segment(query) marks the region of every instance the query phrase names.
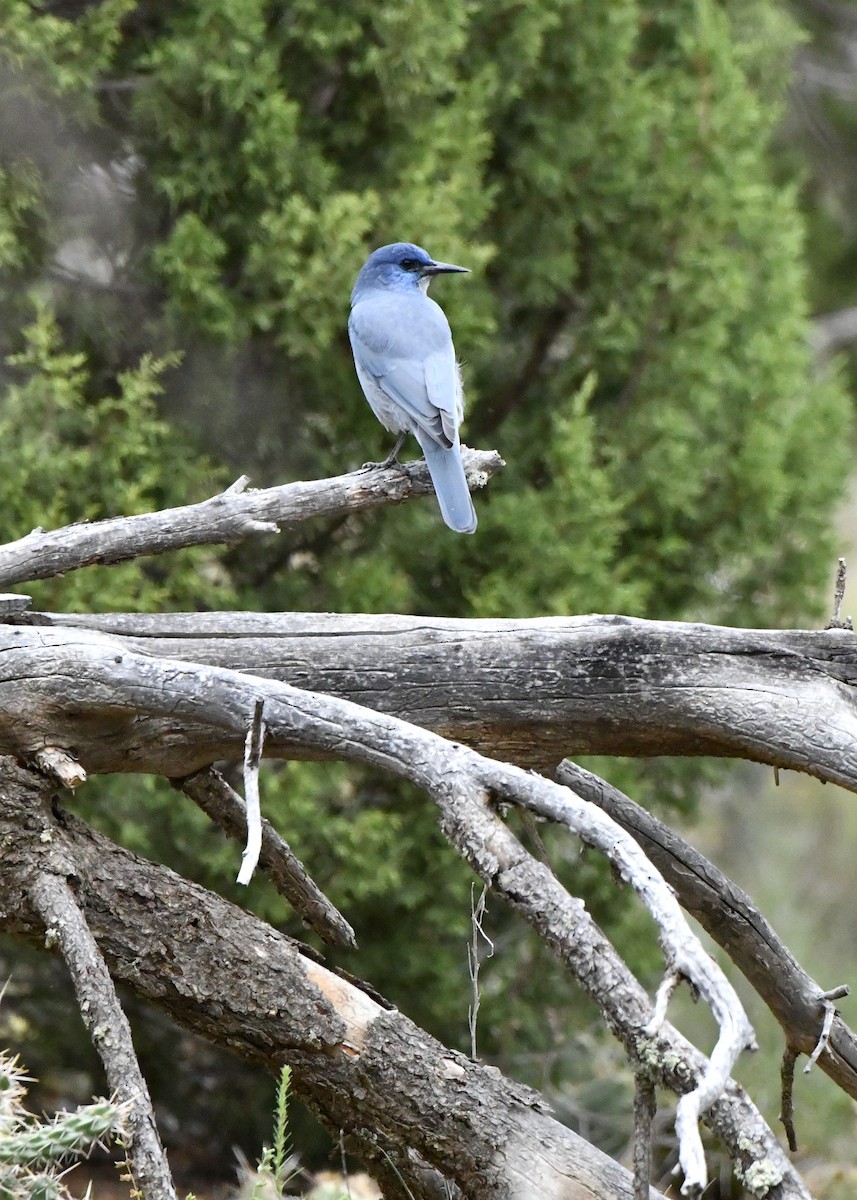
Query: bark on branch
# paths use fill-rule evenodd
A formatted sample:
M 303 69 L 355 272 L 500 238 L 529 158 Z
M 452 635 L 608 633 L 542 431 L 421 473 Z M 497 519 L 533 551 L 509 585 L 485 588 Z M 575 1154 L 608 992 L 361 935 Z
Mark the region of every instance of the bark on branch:
M 0 681 L 15 685 L 21 706 L 0 704 L 0 748 L 13 751 L 19 715 L 25 713 L 35 741 L 48 742 L 56 722 L 69 730 L 65 745 L 89 742 L 99 692 L 90 691 L 91 720 L 83 719 L 83 705 L 45 714 L 37 698 L 50 692 L 49 676 L 65 674 L 64 659 L 87 675 L 85 643 L 109 657 L 129 650 L 248 672 L 332 695 L 397 716 L 511 762 L 549 772 L 568 754 L 704 755 L 746 758 L 804 772 L 857 791 L 857 635 L 844 630 L 762 631 L 601 616 L 520 620 L 461 620 L 417 617 L 313 614 L 184 614 L 26 615 L 16 620 L 49 621 L 52 627 L 0 624 Z M 182 732 L 153 716 L 131 732 L 105 709 L 91 753 L 95 770 L 147 769 L 180 776 L 218 759 L 241 759 L 244 746 L 225 732 L 202 743 L 192 725 Z M 297 757 L 300 749 L 268 741 L 267 753 Z M 98 643 L 97 632 L 114 634 Z
M 440 809 L 442 827 L 452 843 L 487 883 L 533 925 L 584 988 L 590 992 L 633 1059 L 678 1093 L 691 1095 L 680 1113 L 684 1160 L 694 1185 L 702 1181 L 700 1157 L 694 1144 L 696 1112 L 713 1100 L 704 1118 L 726 1143 L 739 1170 L 751 1178 L 765 1167 L 777 1182 L 791 1178 L 790 1168 L 773 1136 L 752 1106 L 733 1093 L 714 1098 L 742 1041 L 740 1008 L 735 1009 L 726 989 L 714 1004 L 724 1031 L 712 1066 L 666 1024 L 658 1033 L 647 996 L 585 912 L 545 867 L 529 857 L 492 809 L 492 799 L 523 805 L 554 819 L 579 821 L 582 814 L 570 793 L 511 766 L 494 763 L 399 720 L 329 697 L 301 691 L 281 683 L 225 670 L 151 658 L 123 648 L 101 635 L 77 631 L 71 644 L 63 630 L 19 628 L 11 630 L 25 648 L 24 655 L 51 658 L 56 637 L 64 637 L 63 670 L 50 679 L 48 689 L 56 714 L 93 720 L 93 728 L 105 733 L 109 715 L 132 733 L 138 746 L 146 741 L 145 724 L 154 715 L 174 727 L 191 723 L 200 744 L 209 743 L 215 728 L 242 746 L 248 719 L 259 699 L 264 697 L 268 746 L 290 746 L 383 767 L 425 787 Z M 636 867 L 629 842 L 617 828 L 611 833 L 617 859 L 659 921 L 670 970 L 677 964 L 712 998 L 709 984 L 685 952 L 664 905 L 651 903 L 656 881 L 644 862 Z M 0 655 L 0 671 L 7 668 L 9 686 L 0 689 L 0 703 L 15 702 L 15 654 Z M 97 697 L 98 714 L 80 712 L 83 695 Z M 592 822 L 585 834 L 604 847 L 611 832 L 600 833 Z M 90 736 L 87 752 L 100 753 Z M 92 769 L 95 763 L 81 754 L 84 764 Z M 24 676 L 38 675 L 29 664 Z
M 127 1163 L 134 1185 L 147 1200 L 176 1200 L 176 1191 L 158 1132 L 148 1088 L 136 1058 L 129 1023 L 121 1007 L 107 968 L 65 877 L 76 878 L 78 867 L 65 851 L 69 848 L 67 844 L 61 849 L 55 845 L 49 862 L 41 862 L 29 885 L 28 896 L 31 906 L 44 923 L 46 943 L 58 945 L 71 975 L 81 1014 L 94 1045 L 103 1062 L 108 1083 L 116 1098 L 126 1108 L 126 1141 Z
M 47 532 L 38 528 L 19 540 L 0 547 L 0 586 L 9 586 L 32 580 L 47 578 L 96 563 L 112 563 L 197 545 L 231 543 L 257 533 L 276 533 L 283 528 L 317 517 L 332 517 L 386 504 L 400 503 L 412 497 L 433 494 L 433 487 L 424 460 L 384 469 L 361 470 L 337 477 L 289 484 L 261 490 L 247 490 L 248 477 L 242 477 L 226 491 L 203 502 L 163 511 L 73 525 Z M 482 487 L 504 464 L 497 451 L 475 451 L 462 446 L 462 458 L 470 487 Z

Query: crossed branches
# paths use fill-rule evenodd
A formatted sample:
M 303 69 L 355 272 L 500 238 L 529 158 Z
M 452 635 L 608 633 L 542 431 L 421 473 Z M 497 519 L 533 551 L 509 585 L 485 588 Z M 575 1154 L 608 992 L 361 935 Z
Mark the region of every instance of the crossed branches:
M 40 853 L 30 831 L 17 835 L 21 806 L 0 802 L 0 817 L 17 849 L 0 883 L 0 901 L 15 893 L 22 903 L 5 927 L 31 939 L 62 918 L 80 932 L 89 926 L 114 975 L 165 1006 L 181 1021 L 268 1063 L 294 1062 L 298 1089 L 332 1127 L 348 1129 L 354 1145 L 399 1195 L 403 1178 L 415 1196 L 448 1195 L 561 1197 L 569 1173 L 599 1196 L 642 1196 L 647 1192 L 645 1137 L 655 1083 L 679 1094 L 676 1125 L 685 1194 L 698 1195 L 708 1179 L 699 1133 L 700 1119 L 720 1137 L 748 1191 L 770 1197 L 808 1197 L 775 1136 L 729 1074 L 739 1052 L 753 1045 L 753 1034 L 732 987 L 690 931 L 673 893 L 698 916 L 699 904 L 668 868 L 681 852 L 659 849 L 659 831 L 634 820 L 602 781 L 566 763 L 557 782 L 443 737 L 450 732 L 486 747 L 511 724 L 502 693 L 460 719 L 454 711 L 390 712 L 320 690 L 292 686 L 250 652 L 243 662 L 234 634 L 243 619 L 245 643 L 285 635 L 263 616 L 233 614 L 233 635 L 219 645 L 215 627 L 229 617 L 177 615 L 167 637 L 158 637 L 157 619 L 26 614 L 11 600 L 0 616 L 0 751 L 68 785 L 97 770 L 163 773 L 232 835 L 244 839 L 246 816 L 242 798 L 211 768 L 216 759 L 242 757 L 249 732 L 264 721 L 264 754 L 281 757 L 329 757 L 371 764 L 415 783 L 433 800 L 444 835 L 490 888 L 526 920 L 594 1001 L 625 1048 L 638 1076 L 639 1140 L 634 1179 L 538 1112 L 538 1101 L 504 1081 L 504 1151 L 474 1134 L 487 1078 L 479 1067 L 398 1026 L 388 1010 L 351 982 L 330 973 L 301 947 L 274 947 L 274 933 L 245 914 L 241 945 L 223 939 L 241 921 L 229 905 L 148 863 L 133 867 L 148 902 L 165 887 L 179 910 L 183 899 L 216 913 L 193 947 L 160 911 L 158 948 L 139 944 L 139 915 L 105 864 L 131 869 L 122 852 L 76 822 L 51 818 L 45 785 L 7 759 L 0 776 L 37 806 L 50 853 Z M 87 565 L 264 532 L 293 521 L 426 493 L 419 465 L 254 493 L 240 485 L 199 506 L 28 536 L 0 550 L 0 583 L 8 586 Z M 563 826 L 607 856 L 656 921 L 666 964 L 654 1004 L 585 910 L 544 865 L 529 854 L 501 817 L 509 805 Z M 857 730 L 841 686 L 844 656 L 857 656 L 847 635 L 769 634 L 596 618 L 597 634 L 643 646 L 652 673 L 660 650 L 686 637 L 718 644 L 710 664 L 696 663 L 684 688 L 719 687 L 718 670 L 737 671 L 722 647 L 755 637 L 771 650 L 760 671 L 779 670 L 770 658 L 781 653 L 787 682 L 801 635 L 819 688 L 825 668 Z M 774 747 L 770 712 L 746 703 L 756 679 L 744 656 L 742 718 L 731 723 L 726 703 L 714 729 L 697 703 L 683 708 L 662 678 L 655 707 L 660 742 L 765 758 L 769 752 L 800 758 L 801 746 Z M 206 996 L 206 963 L 214 951 L 237 965 L 250 939 L 292 962 L 294 980 L 328 1013 L 325 1033 L 302 1011 L 260 1010 L 230 969 L 218 1016 Z M 262 821 L 256 828 L 259 862 L 307 923 L 331 945 L 348 946 L 354 933 L 289 849 L 281 834 Z M 710 1005 L 721 1032 L 708 1060 L 665 1021 L 669 995 L 686 979 Z M 478 642 L 470 681 L 482 672 L 490 635 L 516 640 L 519 657 L 568 635 L 562 622 L 457 622 L 453 640 L 469 625 Z M 833 1013 L 818 1063 L 850 1091 L 855 1085 L 850 1033 Z M 405 1063 L 403 1040 L 418 1038 L 417 1087 L 382 1085 L 378 1038 Z M 440 622 L 410 622 L 408 645 L 436 693 Z M 735 933 L 745 971 L 776 1012 L 780 967 L 799 970 L 773 942 L 768 969 L 749 972 L 746 939 Z M 631 684 L 624 696 L 613 678 L 613 724 L 619 743 L 645 745 L 638 726 L 629 729 L 629 706 L 645 707 L 646 691 Z M 450 1111 L 467 1113 L 468 1137 L 423 1137 L 416 1121 L 404 1137 L 401 1108 L 417 1111 L 444 1130 Z M 154 1198 L 171 1193 L 152 1165 L 153 1146 L 132 1138 L 128 1157 Z M 356 1071 L 370 1090 L 376 1142 L 341 1098 Z M 558 699 L 600 689 L 566 654 L 554 676 Z M 806 1051 L 818 1003 L 784 1019 L 789 1049 Z M 195 996 L 164 986 L 164 966 L 182 959 L 201 983 Z M 500 462 L 496 455 L 468 451 L 465 461 L 470 481 L 483 483 Z M 780 699 L 788 707 L 809 703 L 811 686 L 797 673 Z M 302 615 L 302 636 L 322 639 L 339 618 Z M 360 618 L 378 632 L 407 628 L 408 618 Z M 563 1158 L 555 1170 L 533 1149 L 532 1136 Z M 804 768 L 836 771 L 835 737 L 820 768 L 806 755 Z M 545 757 L 562 736 L 556 721 L 538 749 Z M 530 712 L 518 713 L 519 726 L 539 723 L 539 696 Z M 264 967 L 253 962 L 251 986 L 265 992 Z M 838 638 L 837 653 L 826 654 L 823 636 Z M 88 1004 L 85 980 L 76 973 L 79 999 Z M 395 708 L 396 690 L 384 689 L 384 701 Z M 73 965 L 68 938 L 59 945 Z M 728 880 L 713 888 L 722 901 Z

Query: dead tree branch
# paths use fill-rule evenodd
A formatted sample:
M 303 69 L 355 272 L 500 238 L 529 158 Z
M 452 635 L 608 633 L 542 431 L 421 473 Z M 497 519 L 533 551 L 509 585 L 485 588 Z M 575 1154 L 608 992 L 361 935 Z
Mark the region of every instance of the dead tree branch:
M 169 1013 L 181 1024 L 277 1071 L 284 1061 L 294 1067 L 296 1091 L 322 1118 L 335 1135 L 345 1129 L 347 1146 L 369 1163 L 388 1154 L 417 1200 L 434 1195 L 419 1182 L 426 1163 L 472 1200 L 568 1200 L 570 1183 L 580 1200 L 633 1200 L 631 1173 L 544 1113 L 536 1094 L 436 1042 L 395 1009 L 387 1008 L 309 958 L 269 926 L 217 896 L 123 850 L 69 814 L 53 815 L 48 783 L 4 759 L 0 827 L 5 856 L 0 891 L 4 930 L 42 944 L 46 923 L 31 901 L 32 886 L 41 874 L 45 845 L 76 864 L 79 905 L 116 978 Z M 786 1200 L 807 1195 L 788 1175 L 776 1197 Z
M 272 533 L 312 518 L 329 518 L 387 504 L 399 503 L 416 496 L 433 495 L 433 487 L 424 460 L 380 470 L 359 470 L 346 475 L 308 482 L 298 482 L 261 490 L 247 490 L 248 478 L 243 476 L 224 492 L 199 503 L 162 511 L 74 525 L 51 531 L 35 530 L 15 542 L 0 547 L 0 587 L 56 576 L 96 563 L 108 564 L 193 546 L 232 543 L 257 533 Z M 461 449 L 465 470 L 470 487 L 482 487 L 504 464 L 497 452 Z
M 740 1171 L 758 1170 L 759 1161 L 776 1162 L 776 1178 L 788 1178 L 790 1169 L 770 1131 L 752 1107 L 737 1112 L 735 1096 L 713 1097 L 724 1077 L 723 1064 L 746 1039 L 743 1015 L 724 979 L 712 993 L 712 981 L 682 941 L 683 935 L 664 897 L 669 894 L 629 839 L 611 822 L 598 828 L 592 813 L 566 790 L 512 766 L 499 764 L 400 720 L 334 698 L 301 691 L 278 682 L 216 668 L 155 659 L 117 646 L 111 638 L 79 631 L 63 645 L 62 670 L 51 675 L 49 686 L 53 714 L 80 711 L 81 695 L 96 698 L 98 714 L 84 710 L 83 717 L 104 735 L 109 719 L 131 728 L 138 751 L 146 743 L 146 722 L 153 716 L 193 729 L 200 745 L 210 745 L 213 729 L 243 746 L 247 712 L 264 696 L 268 745 L 285 745 L 381 767 L 423 786 L 440 808 L 442 830 L 483 880 L 527 919 L 600 1006 L 607 1021 L 634 1060 L 656 1072 L 664 1085 L 690 1097 L 680 1112 L 684 1162 L 695 1184 L 704 1169 L 696 1149 L 696 1114 L 710 1102 L 705 1118 L 727 1145 Z M 573 823 L 587 817 L 586 833 L 592 840 L 612 838 L 623 867 L 658 922 L 670 966 L 678 961 L 714 1003 L 723 1031 L 713 1067 L 666 1024 L 659 1032 L 651 1026 L 650 1000 L 580 904 L 570 896 L 545 866 L 530 857 L 493 810 L 492 797 Z M 17 628 L 10 631 L 28 643 L 27 655 L 45 655 L 41 672 L 18 662 L 16 678 L 41 678 L 60 630 Z M 16 688 L 12 674 L 0 692 L 0 704 L 15 704 Z M 15 672 L 14 655 L 0 655 L 0 668 Z M 89 762 L 79 739 L 75 747 L 85 766 Z M 29 695 L 29 713 L 40 707 Z M 88 749 L 100 754 L 90 736 Z
M 51 622 L 58 655 L 78 641 L 78 628 L 117 635 L 115 653 L 125 649 L 250 672 L 348 699 L 366 707 L 385 711 L 511 762 L 550 773 L 567 754 L 734 756 L 807 773 L 857 792 L 857 636 L 847 631 L 762 631 L 603 616 L 517 620 L 472 620 L 384 615 L 318 614 L 185 613 L 34 616 Z M 241 759 L 244 749 L 231 743 L 213 746 L 210 757 L 195 757 L 194 732 L 146 727 L 152 739 L 175 740 L 175 759 L 162 772 L 177 776 L 221 758 Z M 38 626 L 27 637 L 0 623 L 0 654 L 39 642 Z M 0 747 L 10 745 L 0 709 Z
M 652 1136 L 653 1124 L 656 1111 L 656 1092 L 652 1081 L 639 1070 L 635 1076 L 633 1161 L 634 1167 L 634 1192 L 635 1200 L 646 1200 L 650 1185 L 652 1150 Z
M 334 1129 L 345 1128 L 360 1157 L 402 1180 L 402 1194 L 428 1198 L 442 1181 L 452 1195 L 564 1198 L 570 1176 L 585 1197 L 644 1195 L 644 1149 L 639 1147 L 636 1181 L 553 1127 L 532 1095 L 504 1081 L 501 1101 L 489 1072 L 444 1050 L 350 981 L 332 974 L 254 919 L 154 866 L 129 857 L 73 819 L 60 819 L 46 807 L 51 782 L 82 783 L 88 772 L 143 771 L 184 779 L 233 828 L 249 809 L 245 880 L 258 853 L 295 895 L 305 919 L 342 945 L 352 931 L 254 810 L 263 735 L 268 756 L 329 758 L 371 764 L 419 785 L 437 805 L 443 833 L 489 888 L 524 917 L 598 1006 L 639 1074 L 679 1095 L 676 1124 L 685 1194 L 698 1194 L 707 1181 L 698 1125 L 701 1118 L 724 1143 L 748 1192 L 778 1200 L 808 1196 L 769 1127 L 729 1076 L 739 1050 L 752 1044 L 752 1031 L 731 987 L 694 938 L 664 880 L 621 825 L 574 791 L 477 752 L 489 749 L 515 763 L 551 767 L 566 753 L 734 755 L 810 772 L 857 789 L 857 642 L 848 630 L 770 632 L 640 621 L 619 617 L 471 622 L 389 617 L 226 614 L 78 617 L 27 613 L 23 602 L 6 596 L 0 610 L 0 752 L 37 764 L 50 778 L 40 780 L 6 760 L 1 764 L 0 833 L 10 869 L 0 874 L 0 924 L 11 932 L 37 940 L 67 897 L 77 902 L 115 975 L 192 1027 L 272 1066 L 292 1062 L 304 1097 Z M 246 492 L 246 479 L 201 505 L 30 535 L 0 550 L 0 586 L 186 546 L 227 542 L 318 516 L 342 514 L 432 491 L 423 463 L 256 492 Z M 499 815 L 507 805 L 564 825 L 605 854 L 635 889 L 657 924 L 667 966 L 655 1006 L 581 904 L 524 848 Z M 684 977 L 707 999 L 721 1030 L 710 1061 L 664 1020 L 671 990 Z M 211 762 L 244 757 L 248 806 L 212 784 Z M 813 1038 L 825 1070 L 841 1032 L 830 998 L 822 996 L 825 1028 Z M 44 845 L 68 850 L 78 896 L 44 868 Z M 464 459 L 472 484 L 481 485 L 502 463 L 499 456 L 468 451 Z
M 632 884 L 657 922 L 668 968 L 645 1034 L 656 1034 L 665 1019 L 669 997 L 680 979 L 687 979 L 708 1003 L 721 1031 L 706 1070 L 696 1087 L 679 1099 L 676 1116 L 680 1164 L 685 1176 L 684 1191 L 704 1187 L 707 1181 L 703 1148 L 698 1129 L 699 1117 L 722 1092 L 741 1050 L 756 1048 L 754 1034 L 731 986 L 693 935 L 672 892 L 637 845 L 628 836 L 618 837 L 619 825 L 612 820 L 604 824 L 598 819 L 602 811 L 569 790 L 554 790 L 533 784 L 524 791 L 514 777 L 508 790 L 499 792 L 503 799 L 526 807 L 532 813 L 566 826 L 607 856 L 623 878 Z
M 684 909 L 693 915 L 745 975 L 782 1027 L 787 1045 L 794 1054 L 812 1055 L 818 1044 L 826 1013 L 832 1006 L 831 997 L 806 973 L 746 893 L 676 833 L 613 786 L 573 762 L 565 761 L 558 770 L 558 777 L 586 799 L 604 809 L 638 841 L 648 857 L 674 889 Z M 848 1094 L 857 1099 L 857 1035 L 835 1013 L 818 1065 Z
M 285 841 L 268 821 L 263 818 L 260 863 L 279 892 L 303 919 L 328 945 L 352 949 L 356 944 L 354 932 L 350 925 L 311 878 Z M 246 834 L 246 812 L 243 800 L 217 771 L 210 767 L 183 779 L 173 781 L 174 785 L 187 795 L 234 840 L 241 841 Z

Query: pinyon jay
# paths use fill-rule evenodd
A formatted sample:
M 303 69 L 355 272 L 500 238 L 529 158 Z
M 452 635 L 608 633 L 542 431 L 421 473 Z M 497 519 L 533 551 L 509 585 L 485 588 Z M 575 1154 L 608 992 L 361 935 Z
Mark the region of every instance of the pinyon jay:
M 408 433 L 413 433 L 422 448 L 445 523 L 456 532 L 474 533 L 477 520 L 461 461 L 458 429 L 463 413 L 463 392 L 449 325 L 441 308 L 427 294 L 429 283 L 438 274 L 465 272 L 469 269 L 433 260 L 423 248 L 409 243 L 394 243 L 374 251 L 360 270 L 352 292 L 349 332 L 358 378 L 372 410 L 385 428 L 400 435 L 384 466 L 398 462 L 398 454 Z

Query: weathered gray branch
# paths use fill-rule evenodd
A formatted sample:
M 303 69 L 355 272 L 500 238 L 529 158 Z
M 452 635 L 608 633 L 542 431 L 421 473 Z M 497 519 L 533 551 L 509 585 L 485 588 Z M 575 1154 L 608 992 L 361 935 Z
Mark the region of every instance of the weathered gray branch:
M 699 1116 L 722 1092 L 741 1050 L 757 1048 L 753 1031 L 731 987 L 690 930 L 671 889 L 664 888 L 663 881 L 636 844 L 617 836 L 617 822 L 603 823 L 596 818 L 597 809 L 570 790 L 558 790 L 543 786 L 532 777 L 530 786 L 522 789 L 520 775 L 508 777 L 508 769 L 500 769 L 489 786 L 500 799 L 516 804 L 541 817 L 567 826 L 589 845 L 596 847 L 610 860 L 621 877 L 631 883 L 657 921 L 668 968 L 656 1000 L 654 1014 L 643 1031 L 646 1036 L 656 1034 L 665 1020 L 667 1005 L 676 983 L 685 978 L 708 1003 L 721 1031 L 704 1072 L 695 1089 L 679 1098 L 676 1114 L 680 1164 L 685 1177 L 683 1192 L 693 1194 L 707 1185 L 703 1147 L 698 1131 Z
M 385 469 L 360 470 L 341 476 L 306 482 L 297 482 L 261 490 L 246 490 L 249 480 L 244 476 L 223 493 L 202 502 L 163 511 L 77 524 L 46 532 L 38 528 L 17 541 L 0 547 L 0 587 L 51 577 L 96 563 L 112 563 L 192 546 L 232 543 L 256 533 L 276 533 L 282 528 L 317 517 L 331 517 L 434 493 L 425 462 L 421 460 Z M 497 451 L 477 451 L 462 447 L 464 465 L 470 487 L 482 487 L 504 464 Z
M 674 888 L 685 910 L 692 914 L 738 966 L 780 1023 L 790 1049 L 811 1056 L 818 1042 L 829 1000 L 822 988 L 801 967 L 748 895 L 672 830 L 610 784 L 576 764 L 565 761 L 558 770 L 557 777 L 589 801 L 604 809 L 638 841 L 650 860 Z M 857 1100 L 857 1037 L 837 1014 L 818 1065 L 845 1091 Z
M 604 616 L 523 620 L 474 620 L 338 614 L 189 614 L 139 615 L 126 614 L 33 616 L 54 623 L 52 630 L 0 624 L 0 680 L 15 681 L 20 706 L 5 708 L 0 697 L 0 748 L 12 749 L 22 711 L 34 738 L 49 741 L 57 724 L 67 731 L 66 744 L 90 744 L 93 725 L 79 694 L 68 712 L 52 704 L 48 714 L 40 712 L 39 693 L 47 700 L 52 684 L 41 675 L 62 674 L 66 654 L 79 661 L 82 635 L 74 627 L 116 633 L 122 640 L 109 643 L 111 655 L 126 649 L 240 670 L 344 698 L 395 715 L 506 760 L 552 773 L 560 759 L 571 754 L 663 755 L 668 754 L 740 757 L 806 772 L 857 791 L 857 635 L 846 631 L 760 631 Z M 175 777 L 219 759 L 241 759 L 244 747 L 226 733 L 176 728 L 153 717 L 131 729 L 116 713 L 103 712 L 89 750 L 94 770 L 150 769 Z M 268 743 L 267 753 L 300 756 L 299 748 Z
M 135 757 L 147 741 L 146 724 L 153 716 L 173 729 L 190 724 L 201 745 L 211 744 L 212 730 L 240 745 L 257 700 L 264 696 L 268 747 L 290 746 L 382 767 L 422 785 L 439 807 L 443 831 L 478 874 L 532 924 L 597 1003 L 633 1058 L 658 1074 L 662 1083 L 682 1094 L 698 1092 L 710 1100 L 709 1084 L 717 1078 L 705 1059 L 666 1025 L 659 1035 L 650 1025 L 651 1009 L 647 996 L 585 912 L 543 865 L 530 858 L 491 808 L 491 796 L 567 820 L 576 808 L 571 793 L 514 767 L 490 762 L 464 746 L 454 745 L 402 721 L 326 696 L 303 692 L 282 683 L 230 671 L 141 655 L 101 634 L 19 626 L 9 632 L 21 649 L 0 654 L 0 706 L 17 708 L 19 681 L 40 679 L 57 720 L 66 720 L 110 738 L 111 722 L 135 743 Z M 704 1118 L 726 1143 L 740 1171 L 751 1176 L 765 1165 L 780 1181 L 791 1179 L 790 1167 L 761 1117 L 744 1098 L 731 1094 L 715 1099 Z M 666 954 L 694 976 L 695 968 L 681 952 L 662 910 L 651 903 L 652 871 L 640 879 L 624 834 L 615 826 L 614 841 L 619 859 L 660 924 Z M 93 734 L 70 745 L 91 769 L 102 751 Z M 13 726 L 23 733 L 28 711 L 17 710 Z M 56 667 L 56 645 L 62 645 L 61 666 Z M 718 1057 L 734 1039 L 721 1039 Z M 39 709 L 29 693 L 30 710 Z
M 58 945 L 71 975 L 82 1018 L 104 1066 L 108 1083 L 116 1098 L 126 1109 L 126 1144 L 127 1160 L 135 1186 L 146 1200 L 176 1200 L 176 1192 L 165 1153 L 157 1129 L 149 1091 L 135 1054 L 129 1023 L 122 1009 L 106 964 L 65 877 L 77 877 L 78 867 L 73 857 L 48 838 L 32 854 L 28 896 L 30 904 L 44 924 L 46 942 Z

